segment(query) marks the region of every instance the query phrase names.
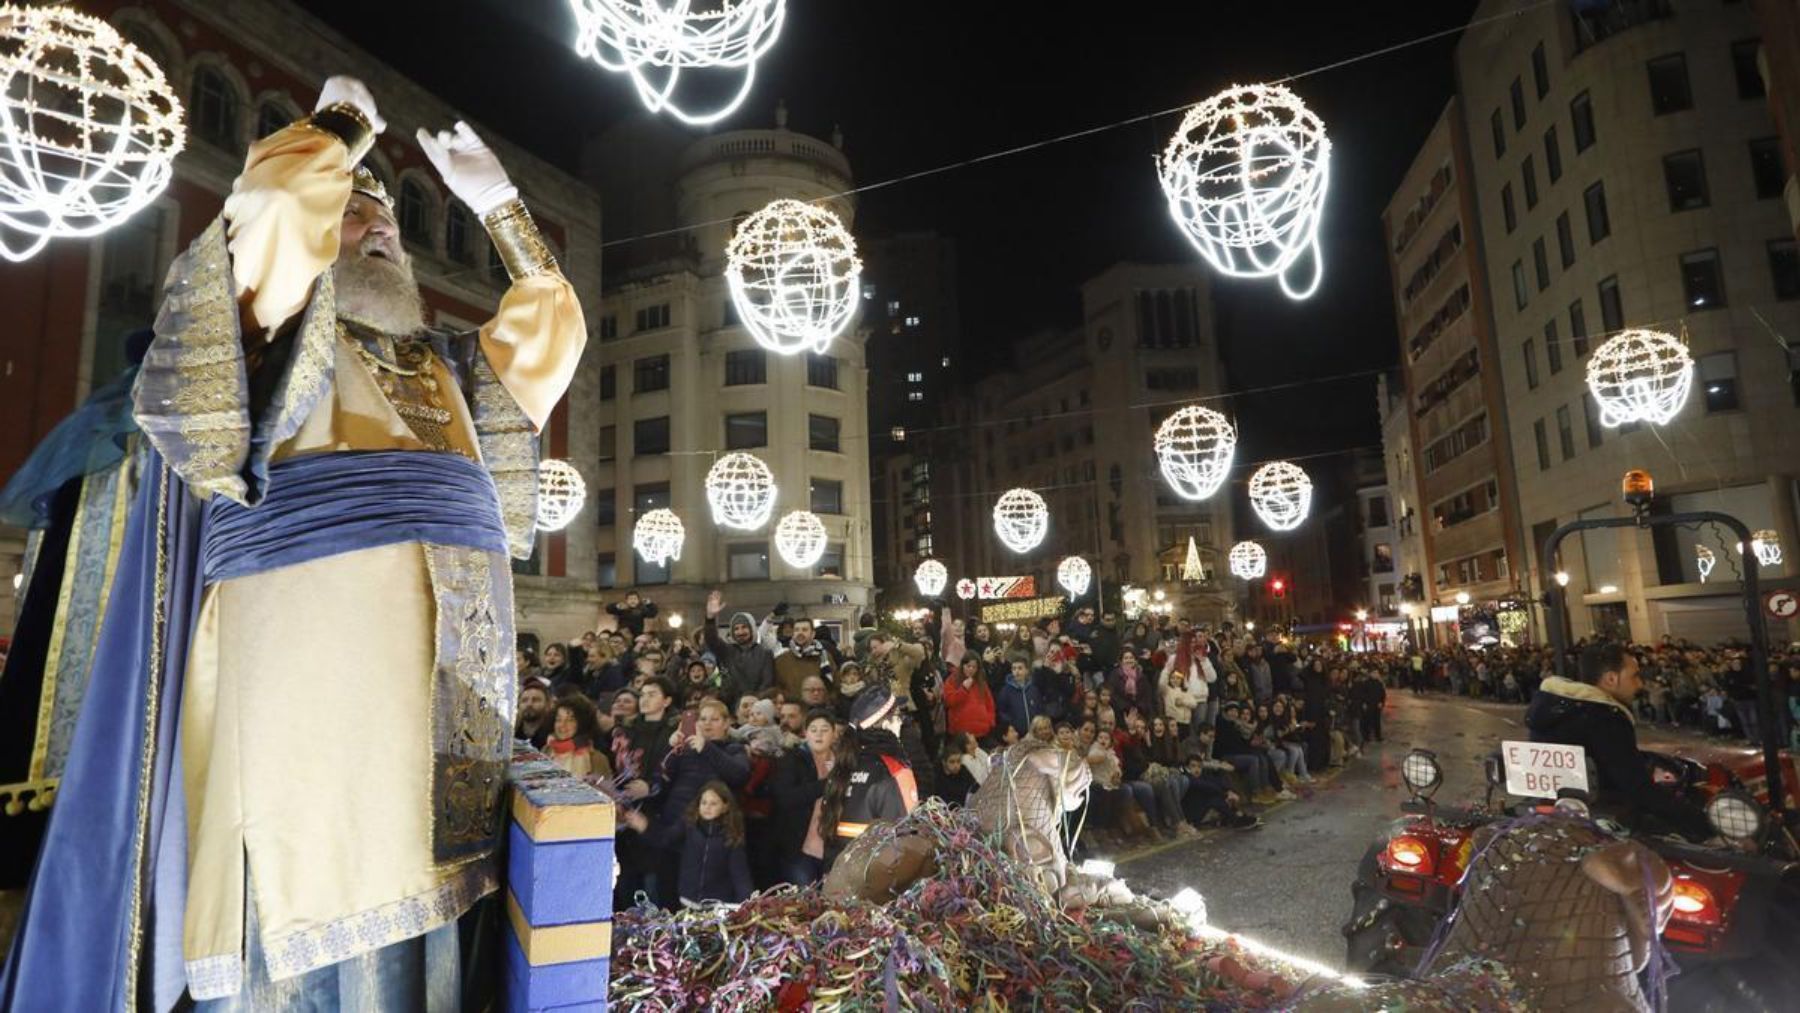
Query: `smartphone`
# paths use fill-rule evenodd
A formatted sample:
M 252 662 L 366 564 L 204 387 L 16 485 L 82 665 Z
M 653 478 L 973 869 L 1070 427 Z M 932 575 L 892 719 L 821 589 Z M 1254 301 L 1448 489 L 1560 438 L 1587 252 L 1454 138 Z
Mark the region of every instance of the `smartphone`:
M 679 725 L 679 730 L 684 739 L 690 738 L 697 734 L 697 710 L 690 710 L 684 712 Z

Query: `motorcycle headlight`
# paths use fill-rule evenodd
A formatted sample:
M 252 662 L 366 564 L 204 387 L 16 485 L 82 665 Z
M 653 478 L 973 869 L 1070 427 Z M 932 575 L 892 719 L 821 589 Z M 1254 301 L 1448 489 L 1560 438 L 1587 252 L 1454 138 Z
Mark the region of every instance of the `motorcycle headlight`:
M 1428 750 L 1415 748 L 1404 757 L 1401 766 L 1401 773 L 1404 782 L 1414 794 L 1429 798 L 1442 783 L 1442 773 L 1434 753 Z
M 1759 838 L 1764 830 L 1765 817 L 1761 808 L 1755 801 L 1740 794 L 1726 792 L 1717 795 L 1706 804 L 1705 813 L 1713 829 L 1722 837 L 1735 843 Z

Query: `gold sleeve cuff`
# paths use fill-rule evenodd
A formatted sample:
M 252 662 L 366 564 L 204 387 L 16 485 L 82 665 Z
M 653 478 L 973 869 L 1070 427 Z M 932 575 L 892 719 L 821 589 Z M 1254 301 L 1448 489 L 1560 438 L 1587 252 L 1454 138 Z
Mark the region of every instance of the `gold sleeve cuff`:
M 372 123 L 366 114 L 352 103 L 340 102 L 316 111 L 303 122 L 312 127 L 333 135 L 343 141 L 349 153 L 348 164 L 354 165 L 360 162 L 372 146 L 375 136 L 375 131 Z
M 530 277 L 555 271 L 558 264 L 522 201 L 515 199 L 483 217 L 483 223 L 512 280 L 517 281 Z

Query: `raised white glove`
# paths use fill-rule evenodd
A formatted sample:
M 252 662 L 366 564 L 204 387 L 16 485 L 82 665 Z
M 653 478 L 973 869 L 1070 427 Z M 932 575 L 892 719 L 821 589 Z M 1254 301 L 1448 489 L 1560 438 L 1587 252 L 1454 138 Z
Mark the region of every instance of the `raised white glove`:
M 314 112 L 341 103 L 353 105 L 368 118 L 376 134 L 385 131 L 386 121 L 379 116 L 374 98 L 365 84 L 358 79 L 347 75 L 338 75 L 327 79 L 322 88 Z
M 422 149 L 452 193 L 466 204 L 479 219 L 517 198 L 519 193 L 495 154 L 465 122 L 458 121 L 452 130 L 432 134 L 423 128 L 418 131 L 417 139 Z

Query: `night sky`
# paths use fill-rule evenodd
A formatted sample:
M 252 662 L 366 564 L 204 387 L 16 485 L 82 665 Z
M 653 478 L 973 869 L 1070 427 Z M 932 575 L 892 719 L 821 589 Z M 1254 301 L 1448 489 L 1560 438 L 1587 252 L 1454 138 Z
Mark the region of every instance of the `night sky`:
M 791 128 L 825 137 L 839 124 L 860 185 L 1194 102 L 1231 83 L 1280 78 L 1466 23 L 1475 0 L 1339 3 L 1195 0 L 1182 3 L 1026 4 L 973 0 L 789 0 L 788 22 L 743 109 L 717 129 L 770 126 L 776 99 L 788 102 Z M 1180 121 L 1178 113 L 869 193 L 861 201 L 856 231 L 866 237 L 929 228 L 958 240 L 966 361 L 990 369 L 1003 361 L 1009 341 L 1042 326 L 1078 323 L 1078 283 L 1114 262 L 1198 259 L 1169 221 L 1151 161 Z M 1291 303 L 1269 282 L 1219 280 L 1216 289 L 1233 389 L 1246 390 L 1392 365 L 1398 353 L 1379 214 L 1452 90 L 1453 36 L 1307 77 L 1292 86 L 1324 120 L 1333 142 L 1332 176 L 1323 228 L 1326 268 L 1324 289 L 1306 302 Z M 584 139 L 641 112 L 629 81 L 577 58 L 568 0 L 303 0 L 303 5 L 383 59 L 506 137 L 573 171 Z M 1239 460 L 1311 455 L 1379 443 L 1372 376 L 1240 396 L 1231 407 L 1244 433 Z

